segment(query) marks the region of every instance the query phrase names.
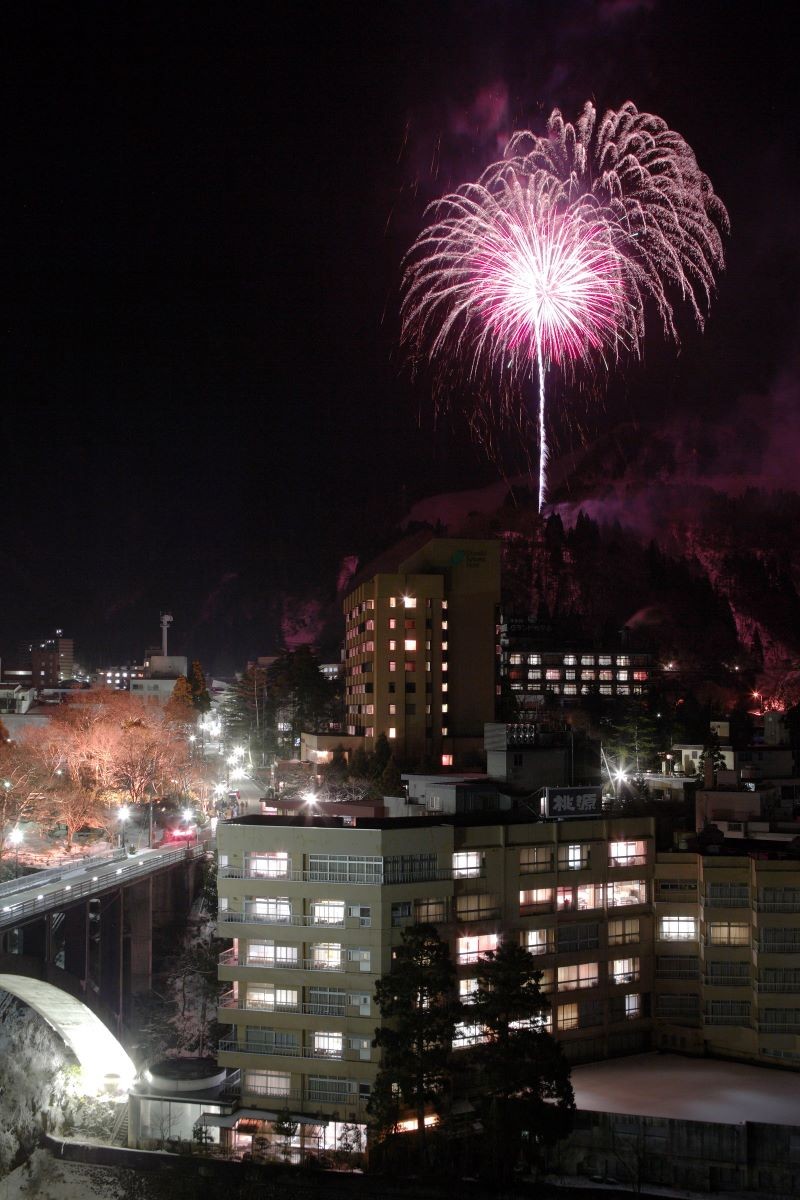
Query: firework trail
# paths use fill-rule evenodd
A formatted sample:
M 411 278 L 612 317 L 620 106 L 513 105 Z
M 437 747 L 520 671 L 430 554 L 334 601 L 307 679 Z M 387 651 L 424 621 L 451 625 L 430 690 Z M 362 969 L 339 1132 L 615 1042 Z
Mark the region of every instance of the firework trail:
M 524 383 L 535 371 L 539 384 L 539 510 L 546 499 L 545 379 L 552 364 L 571 375 L 578 367 L 607 368 L 624 352 L 638 354 L 643 336 L 645 303 L 652 302 L 667 337 L 678 341 L 673 296 L 689 305 L 701 329 L 714 289 L 715 272 L 724 268 L 722 233 L 728 231 L 728 216 L 686 142 L 659 117 L 640 112 L 629 101 L 617 111 L 608 111 L 598 125 L 595 107 L 587 103 L 574 126 L 554 109 L 544 138 L 525 131 L 512 136 L 501 161 L 489 167 L 478 182 L 465 185 L 430 206 L 431 224 L 421 233 L 406 257 L 402 301 L 402 338 L 414 366 L 431 365 L 437 393 L 442 399 L 466 386 L 473 397 L 473 418 L 518 421 Z

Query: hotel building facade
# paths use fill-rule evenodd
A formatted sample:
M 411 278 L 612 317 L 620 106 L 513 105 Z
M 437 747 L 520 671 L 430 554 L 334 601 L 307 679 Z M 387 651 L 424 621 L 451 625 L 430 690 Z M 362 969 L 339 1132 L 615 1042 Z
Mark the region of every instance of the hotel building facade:
M 792 861 L 656 852 L 653 819 L 642 817 L 531 821 L 515 813 L 402 819 L 359 819 L 354 827 L 319 818 L 242 817 L 219 825 L 219 936 L 233 940 L 219 960 L 219 977 L 227 988 L 217 1015 L 230 1029 L 219 1045 L 219 1064 L 240 1073 L 236 1086 L 242 1111 L 268 1122 L 286 1107 L 306 1125 L 366 1121 L 366 1107 L 380 1063 L 371 1042 L 381 1018 L 374 1001 L 375 982 L 388 971 L 403 929 L 416 922 L 432 922 L 448 942 L 465 1003 L 475 987 L 475 964 L 504 937 L 516 938 L 537 957 L 551 1008 L 549 1026 L 572 1062 L 586 1062 L 656 1048 L 800 1067 L 800 878 Z M 481 1031 L 467 1021 L 458 1029 L 454 1049 L 474 1043 Z
M 373 750 L 376 738 L 383 732 L 399 756 L 455 767 L 462 748 L 481 749 L 484 723 L 494 718 L 496 609 L 500 599 L 500 542 L 427 537 L 413 549 L 409 543 L 387 557 L 344 598 L 346 734 L 363 737 L 366 750 Z

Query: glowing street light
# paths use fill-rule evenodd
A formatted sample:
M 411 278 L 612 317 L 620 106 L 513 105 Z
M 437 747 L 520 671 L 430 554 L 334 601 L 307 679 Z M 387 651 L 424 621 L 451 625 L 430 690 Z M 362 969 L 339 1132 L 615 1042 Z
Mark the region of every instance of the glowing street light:
M 15 867 L 14 878 L 18 878 L 18 861 L 19 847 L 24 839 L 24 832 L 19 827 L 15 827 L 8 835 L 8 842 L 15 847 Z
M 118 811 L 118 818 L 121 824 L 121 842 L 122 848 L 125 848 L 125 823 L 129 820 L 131 813 L 129 806 L 121 806 Z
M 302 794 L 301 798 L 304 803 L 310 807 L 316 807 L 317 803 L 317 797 L 315 793 L 309 790 Z
M 182 810 L 182 816 L 184 821 L 188 823 L 192 820 L 193 816 L 193 810 L 187 807 Z

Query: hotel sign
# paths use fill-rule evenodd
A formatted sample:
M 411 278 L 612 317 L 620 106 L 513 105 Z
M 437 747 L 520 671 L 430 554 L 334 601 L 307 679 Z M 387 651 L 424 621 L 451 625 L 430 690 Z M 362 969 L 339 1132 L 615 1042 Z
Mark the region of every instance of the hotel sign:
M 572 818 L 602 816 L 602 789 L 599 785 L 585 787 L 545 787 L 545 812 L 548 817 L 563 817 Z

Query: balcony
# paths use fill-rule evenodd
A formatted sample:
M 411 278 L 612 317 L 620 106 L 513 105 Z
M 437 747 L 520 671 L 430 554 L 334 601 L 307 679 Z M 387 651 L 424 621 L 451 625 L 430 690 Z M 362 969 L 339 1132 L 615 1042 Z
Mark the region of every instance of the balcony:
M 465 879 L 470 880 L 485 877 L 485 864 L 476 867 L 460 868 L 423 868 L 401 872 L 392 871 L 390 875 L 375 874 L 368 877 L 360 873 L 344 874 L 334 872 L 286 870 L 282 872 L 262 872 L 237 866 L 224 866 L 219 868 L 218 877 L 222 879 L 249 879 L 272 882 L 277 884 L 290 883 L 315 883 L 378 887 L 425 882 L 450 881 Z
M 348 966 L 354 971 L 358 971 L 363 964 L 357 963 L 348 964 L 343 960 L 333 962 L 314 959 L 297 959 L 292 961 L 257 958 L 251 958 L 237 957 L 234 950 L 230 949 L 222 953 L 217 961 L 220 966 L 235 966 L 259 969 L 301 971 L 321 971 L 333 973 L 344 973 Z
M 624 985 L 639 982 L 641 975 L 640 971 L 632 971 L 628 972 L 623 972 L 615 974 L 609 974 L 609 983 L 615 985 Z
M 709 1026 L 732 1026 L 746 1028 L 752 1028 L 752 1022 L 749 1014 L 731 1015 L 707 1014 L 703 1016 L 704 1025 Z
M 756 911 L 774 913 L 793 913 L 800 912 L 800 901 L 780 900 L 767 901 L 757 900 L 754 905 Z
M 275 914 L 227 910 L 219 912 L 217 920 L 221 923 L 239 923 L 278 926 L 306 927 L 323 929 L 344 928 L 357 928 L 371 925 L 371 918 L 343 918 L 337 921 L 325 920 L 308 915 L 291 915 L 283 916 Z
M 800 955 L 800 941 L 795 940 L 789 941 L 774 941 L 766 942 L 758 940 L 754 941 L 755 951 L 762 954 L 783 953 L 789 953 Z
M 749 974 L 745 975 L 704 975 L 704 985 L 711 987 L 751 987 L 751 980 Z
M 800 1024 L 794 1023 L 777 1023 L 758 1021 L 758 1029 L 760 1033 L 780 1035 L 794 1035 L 796 1036 L 800 1034 Z
M 800 980 L 795 981 L 765 982 L 757 981 L 755 985 L 756 991 L 760 993 L 771 994 L 781 993 L 786 994 L 796 994 L 800 995 Z
M 222 1039 L 219 1043 L 219 1052 L 239 1054 L 253 1054 L 274 1057 L 286 1057 L 344 1062 L 371 1061 L 371 1053 L 367 1053 L 365 1058 L 361 1051 L 348 1049 L 343 1046 L 339 1049 L 319 1048 L 312 1046 L 280 1046 L 264 1042 L 252 1042 Z

